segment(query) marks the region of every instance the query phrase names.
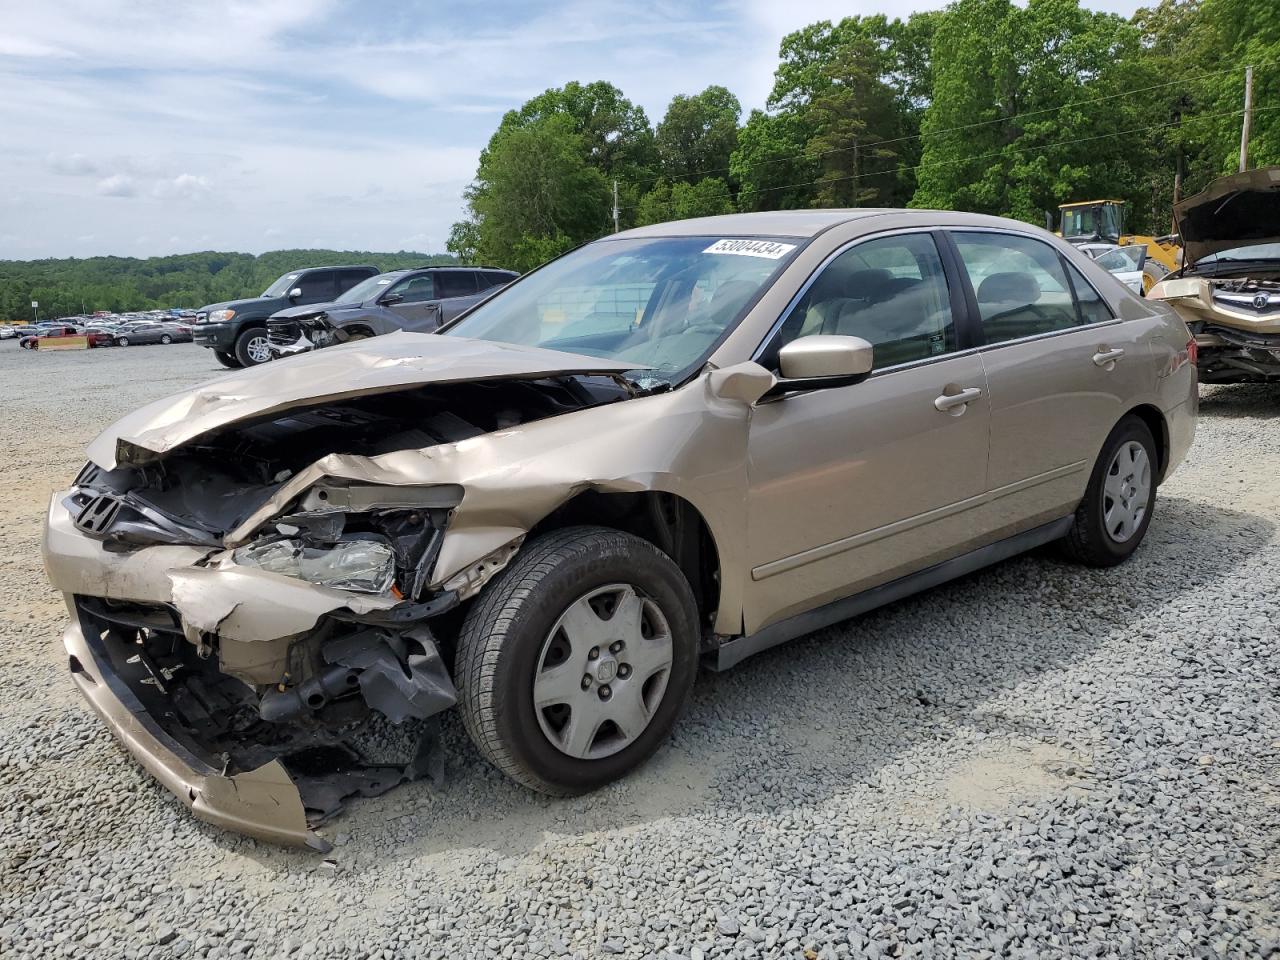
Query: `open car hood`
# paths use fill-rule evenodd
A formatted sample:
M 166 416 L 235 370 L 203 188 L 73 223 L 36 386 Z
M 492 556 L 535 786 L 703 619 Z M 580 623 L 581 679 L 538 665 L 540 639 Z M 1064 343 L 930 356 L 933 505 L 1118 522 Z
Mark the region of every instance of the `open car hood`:
M 107 470 L 123 463 L 143 463 L 226 426 L 296 408 L 431 384 L 512 379 L 535 379 L 568 374 L 608 374 L 637 369 L 637 365 L 545 349 L 481 340 L 416 333 L 399 332 L 239 371 L 139 408 L 99 434 L 87 448 L 91 461 Z
M 1174 212 L 1176 227 L 1184 247 L 1184 267 L 1190 267 L 1203 257 L 1226 250 L 1256 244 L 1280 242 L 1280 166 L 1270 166 L 1221 178 L 1215 181 L 1205 190 L 1175 205 Z

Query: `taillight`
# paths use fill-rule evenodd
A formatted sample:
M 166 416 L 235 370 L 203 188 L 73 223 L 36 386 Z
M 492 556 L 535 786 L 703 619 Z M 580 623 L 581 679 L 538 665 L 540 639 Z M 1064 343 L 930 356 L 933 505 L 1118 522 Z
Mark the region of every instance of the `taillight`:
M 1187 343 L 1187 352 L 1188 362 L 1193 365 L 1197 364 L 1198 358 L 1198 344 L 1193 336 Z

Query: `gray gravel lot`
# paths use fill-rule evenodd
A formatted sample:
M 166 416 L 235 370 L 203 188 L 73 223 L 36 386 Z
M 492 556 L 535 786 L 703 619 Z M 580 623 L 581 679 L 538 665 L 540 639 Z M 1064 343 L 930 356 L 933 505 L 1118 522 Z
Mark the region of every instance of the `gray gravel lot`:
M 38 556 L 39 520 L 49 491 L 75 474 L 94 431 L 138 404 L 215 374 L 212 357 L 194 345 L 35 355 L 0 343 L 0 957 L 688 957 L 1259 957 L 1280 955 L 1280 628 L 1276 611 L 1280 534 L 1280 387 L 1206 389 L 1199 438 L 1189 461 L 1163 489 L 1146 543 L 1130 564 L 1112 571 L 1080 570 L 1046 552 L 1022 558 L 763 655 L 724 675 L 700 674 L 691 708 L 670 744 L 637 776 L 577 802 L 538 797 L 506 781 L 480 761 L 451 717 L 446 786 L 413 785 L 357 805 L 324 832 L 337 843 L 333 862 L 216 831 L 195 821 L 127 757 L 74 693 L 57 638 L 65 611 L 45 583 Z

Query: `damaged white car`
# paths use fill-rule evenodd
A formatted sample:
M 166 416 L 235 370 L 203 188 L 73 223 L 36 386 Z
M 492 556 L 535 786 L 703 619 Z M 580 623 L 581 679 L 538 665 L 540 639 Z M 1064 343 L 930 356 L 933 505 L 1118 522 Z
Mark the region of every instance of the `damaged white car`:
M 51 498 L 44 537 L 45 568 L 72 613 L 63 639 L 75 683 L 127 749 L 202 819 L 267 839 L 326 848 L 315 828 L 351 799 L 442 772 L 437 715 L 456 704 L 481 753 L 510 777 L 547 794 L 580 794 L 628 773 L 655 751 L 686 704 L 699 660 L 722 670 L 765 648 L 1055 539 L 1086 564 L 1116 565 L 1139 547 L 1155 507 L 1157 486 L 1181 460 L 1195 433 L 1196 386 L 1186 327 L 1168 307 L 1135 297 L 1065 241 L 1022 223 L 956 212 L 813 210 L 710 218 L 642 228 L 589 244 L 525 276 L 436 334 L 395 333 L 232 374 L 136 411 L 100 434 L 74 483 Z M 414 730 L 413 748 L 396 757 L 375 750 L 378 730 Z

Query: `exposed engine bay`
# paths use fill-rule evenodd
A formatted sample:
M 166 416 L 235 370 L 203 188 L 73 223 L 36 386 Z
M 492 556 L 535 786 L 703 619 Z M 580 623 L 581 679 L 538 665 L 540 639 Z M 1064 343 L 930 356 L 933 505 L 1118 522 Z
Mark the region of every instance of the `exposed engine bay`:
M 450 674 L 452 634 L 431 624 L 477 591 L 506 562 L 499 556 L 451 588 L 427 585 L 461 488 L 451 484 L 390 486 L 324 478 L 314 483 L 237 541 L 231 536 L 303 470 L 330 455 L 373 456 L 455 443 L 520 424 L 626 398 L 632 394 L 624 382 L 609 376 L 565 376 L 526 380 L 439 384 L 306 407 L 228 427 L 153 459 L 106 469 L 88 463 L 62 503 L 75 529 L 127 563 L 157 549 L 193 548 L 194 563 L 167 570 L 172 599 L 145 601 L 75 592 L 73 609 L 95 660 L 110 665 L 147 716 L 199 763 L 231 779 L 279 761 L 298 790 L 311 829 L 336 814 L 347 797 L 376 795 L 410 779 L 442 777 L 443 761 L 432 718 L 458 700 Z M 372 724 L 413 725 L 417 741 L 404 756 L 372 756 L 359 745 Z

